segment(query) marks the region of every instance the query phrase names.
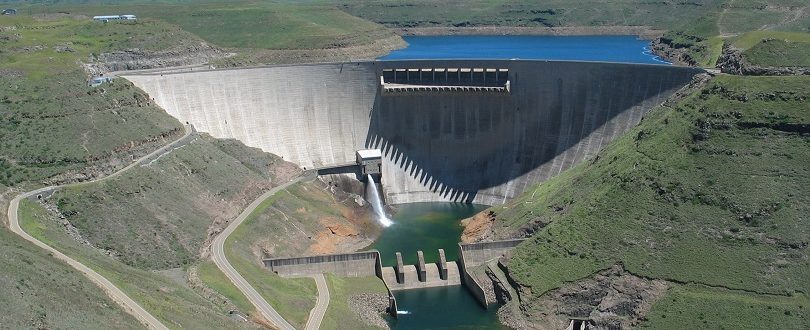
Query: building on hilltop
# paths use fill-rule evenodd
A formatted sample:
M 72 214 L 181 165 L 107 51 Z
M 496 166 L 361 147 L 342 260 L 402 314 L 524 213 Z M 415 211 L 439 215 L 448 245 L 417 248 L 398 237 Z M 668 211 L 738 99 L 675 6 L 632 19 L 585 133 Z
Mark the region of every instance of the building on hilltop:
M 133 21 L 137 19 L 135 15 L 125 14 L 127 15 L 110 15 L 94 16 L 93 19 L 95 21 L 103 22 L 105 23 L 110 21 L 125 20 L 129 21 Z
M 17 10 L 12 8 L 7 8 L 9 9 L 3 9 L 2 11 L 2 15 L 15 15 L 17 14 Z

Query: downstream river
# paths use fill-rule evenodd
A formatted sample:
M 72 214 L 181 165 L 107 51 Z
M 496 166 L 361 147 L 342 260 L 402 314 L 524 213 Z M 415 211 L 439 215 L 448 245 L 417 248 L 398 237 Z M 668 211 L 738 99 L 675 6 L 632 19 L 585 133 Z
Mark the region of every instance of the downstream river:
M 408 47 L 394 51 L 378 59 L 385 60 L 418 59 L 526 59 L 549 60 L 595 61 L 654 64 L 670 64 L 650 52 L 650 42 L 634 36 L 408 36 L 403 38 L 408 43 Z
M 395 266 L 395 252 L 402 252 L 404 264 L 417 264 L 416 251 L 423 250 L 427 264 L 438 261 L 438 248 L 445 249 L 447 261 L 457 261 L 457 244 L 463 230 L 460 221 L 482 211 L 487 206 L 456 203 L 414 203 L 408 204 L 396 205 L 392 225 L 384 229 L 377 241 L 370 248 L 380 250 L 383 266 Z M 476 329 L 502 329 L 496 314 L 498 306 L 493 306 L 488 310 L 483 309 L 473 297 L 461 286 L 436 288 L 398 291 L 394 293 L 400 313 L 397 319 L 389 318 L 389 324 L 396 329 L 453 328 Z

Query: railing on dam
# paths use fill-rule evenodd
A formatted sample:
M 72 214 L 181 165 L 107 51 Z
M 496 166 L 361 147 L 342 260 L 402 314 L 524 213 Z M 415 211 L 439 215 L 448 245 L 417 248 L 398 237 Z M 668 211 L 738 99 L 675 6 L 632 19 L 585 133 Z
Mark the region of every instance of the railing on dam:
M 509 70 L 498 68 L 423 68 L 417 69 L 412 68 L 408 69 L 384 69 L 380 78 L 380 82 L 384 92 L 392 93 L 415 92 L 469 92 L 506 93 L 510 92 Z

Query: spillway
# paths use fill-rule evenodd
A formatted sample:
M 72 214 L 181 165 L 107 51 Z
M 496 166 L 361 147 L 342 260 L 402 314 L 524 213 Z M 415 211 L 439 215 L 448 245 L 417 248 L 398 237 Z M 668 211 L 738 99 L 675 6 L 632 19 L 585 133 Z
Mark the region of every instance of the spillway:
M 387 61 L 277 66 L 185 72 L 132 74 L 125 77 L 147 93 L 172 116 L 218 138 L 234 138 L 307 168 L 353 163 L 358 149 L 381 149 L 383 153 L 382 183 L 386 201 L 392 204 L 435 201 L 454 201 L 493 205 L 499 204 L 593 155 L 617 137 L 639 123 L 644 113 L 662 102 L 702 70 L 672 66 L 607 63 L 507 60 L 426 60 L 422 61 Z M 463 73 L 457 73 L 459 79 L 445 82 L 451 87 L 435 87 L 436 68 L 495 68 L 509 77 L 497 77 L 509 83 L 504 87 L 459 87 Z M 394 71 L 408 74 L 405 83 L 413 83 L 414 88 L 383 88 L 383 74 Z M 469 78 L 474 84 L 476 71 L 471 69 Z

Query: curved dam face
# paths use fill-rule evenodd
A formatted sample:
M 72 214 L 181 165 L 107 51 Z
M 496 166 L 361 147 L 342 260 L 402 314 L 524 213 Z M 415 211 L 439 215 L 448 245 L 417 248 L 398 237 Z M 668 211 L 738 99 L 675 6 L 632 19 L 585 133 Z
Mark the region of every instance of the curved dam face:
M 515 196 L 534 184 L 545 180 L 595 154 L 615 138 L 637 124 L 644 113 L 660 103 L 702 71 L 698 69 L 667 66 L 610 63 L 502 60 L 432 60 L 428 61 L 386 61 L 355 63 L 284 66 L 171 73 L 134 74 L 125 77 L 149 94 L 172 116 L 218 138 L 234 138 L 307 168 L 321 167 L 355 162 L 355 150 L 374 148 L 383 151 L 382 182 L 387 201 L 392 204 L 431 201 L 455 201 L 495 205 Z M 495 80 L 483 73 L 474 77 L 475 68 L 492 69 L 500 74 L 499 83 L 508 78 L 507 86 L 497 91 L 469 88 L 441 88 L 437 85 L 466 85 L 460 77 L 469 73 L 468 83 L 489 86 Z M 392 91 L 383 87 L 383 75 L 389 75 L 396 75 L 396 86 L 413 87 Z M 467 71 L 451 71 L 460 78 L 450 82 L 447 68 L 472 68 Z

